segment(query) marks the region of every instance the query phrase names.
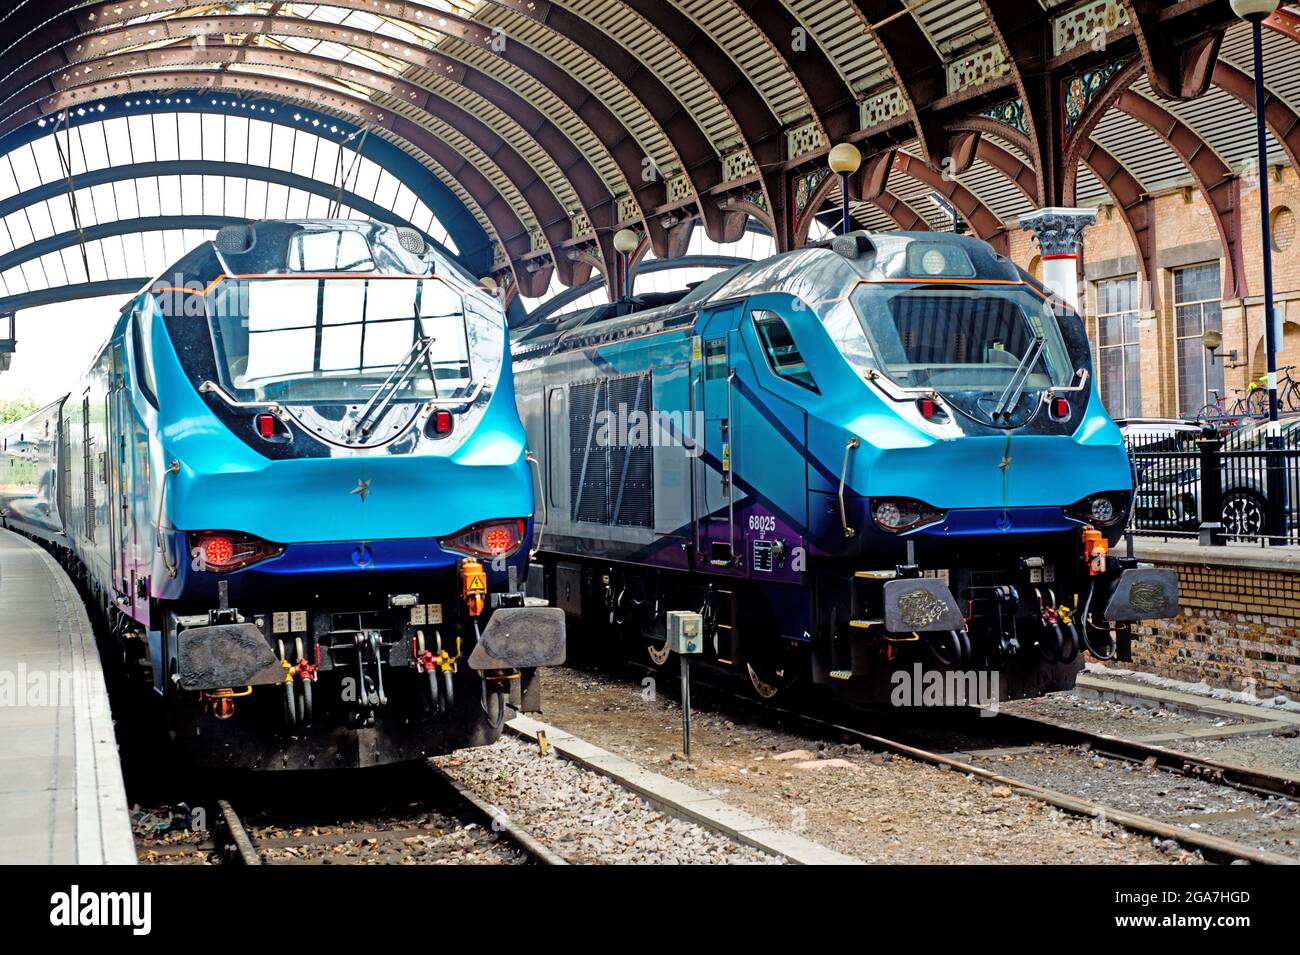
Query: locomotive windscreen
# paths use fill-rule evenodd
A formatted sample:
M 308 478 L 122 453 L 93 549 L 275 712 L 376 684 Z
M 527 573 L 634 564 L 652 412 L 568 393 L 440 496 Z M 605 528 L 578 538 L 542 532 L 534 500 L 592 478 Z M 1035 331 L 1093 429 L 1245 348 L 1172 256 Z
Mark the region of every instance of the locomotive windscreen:
M 211 299 L 210 320 L 214 356 L 223 387 L 239 400 L 297 402 L 354 402 L 367 400 L 416 349 L 421 357 L 395 397 L 398 401 L 453 396 L 468 389 L 471 379 L 471 355 L 462 295 L 451 286 L 437 279 L 371 277 L 365 278 L 274 277 L 223 281 Z M 426 351 L 416 346 L 431 337 Z
M 853 293 L 853 303 L 876 360 L 889 377 L 905 386 L 967 391 L 1002 391 L 1036 337 L 1045 339 L 1042 354 L 1031 369 L 1026 387 L 1031 391 L 1068 383 L 1072 373 L 1069 356 L 1051 305 L 1032 293 L 1014 285 L 974 287 L 895 284 L 864 284 Z

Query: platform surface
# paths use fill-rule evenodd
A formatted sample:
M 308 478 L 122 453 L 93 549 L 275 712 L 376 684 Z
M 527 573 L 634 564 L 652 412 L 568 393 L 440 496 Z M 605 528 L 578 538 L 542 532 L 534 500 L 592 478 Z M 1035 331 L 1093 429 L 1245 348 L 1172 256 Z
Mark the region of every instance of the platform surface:
M 0 864 L 134 864 L 135 856 L 123 779 L 100 659 L 85 608 L 70 579 L 47 552 L 33 542 L 7 530 L 0 530 Z

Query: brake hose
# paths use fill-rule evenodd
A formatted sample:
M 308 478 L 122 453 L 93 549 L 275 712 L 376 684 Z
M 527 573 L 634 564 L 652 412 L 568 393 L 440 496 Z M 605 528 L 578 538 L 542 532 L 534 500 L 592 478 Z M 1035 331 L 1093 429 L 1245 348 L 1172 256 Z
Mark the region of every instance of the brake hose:
M 1084 605 L 1083 616 L 1079 630 L 1082 639 L 1087 650 L 1100 660 L 1109 660 L 1113 658 L 1115 645 L 1113 641 L 1109 641 L 1109 647 L 1105 653 L 1099 652 L 1094 646 L 1088 635 L 1088 629 L 1090 625 L 1090 608 L 1095 590 L 1096 579 L 1091 582 L 1087 599 Z

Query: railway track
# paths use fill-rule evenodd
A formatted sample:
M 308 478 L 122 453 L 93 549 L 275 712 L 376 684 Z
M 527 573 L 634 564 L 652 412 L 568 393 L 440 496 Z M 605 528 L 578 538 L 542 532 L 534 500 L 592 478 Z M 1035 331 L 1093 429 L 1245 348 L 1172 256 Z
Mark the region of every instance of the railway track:
M 220 777 L 224 796 L 195 807 L 137 812 L 138 858 L 147 863 L 254 865 L 335 864 L 495 864 L 780 863 L 790 858 L 783 852 L 740 837 L 724 822 L 694 815 L 670 798 L 648 799 L 636 787 L 559 757 L 554 749 L 507 735 L 493 747 L 472 748 L 426 762 L 334 774 L 327 781 L 266 774 L 238 779 Z
M 999 712 L 991 718 L 1020 730 L 1039 733 L 1044 741 L 1086 746 L 1099 756 L 1136 763 L 1193 778 L 1197 778 L 1259 795 L 1300 799 L 1300 776 L 1272 772 L 1211 759 L 1144 742 L 1083 729 L 1040 717 Z
M 866 714 L 827 711 L 818 703 L 816 712 L 759 701 L 736 690 L 693 677 L 693 692 L 701 689 L 727 706 L 738 707 L 761 719 L 778 719 L 803 728 L 823 741 L 857 743 L 870 750 L 889 753 L 964 774 L 985 783 L 1003 787 L 1075 815 L 1107 821 L 1137 833 L 1163 840 L 1173 840 L 1212 862 L 1287 865 L 1300 863 L 1300 846 L 1290 855 L 1115 806 L 1114 800 L 1104 801 L 1044 785 L 978 764 L 982 755 L 1014 758 L 1015 749 L 1027 751 L 1047 746 L 1086 751 L 1090 756 L 1156 770 L 1262 798 L 1287 802 L 1289 822 L 1300 844 L 1300 777 L 1230 764 L 1137 741 L 1119 738 L 1035 717 L 998 712 L 989 717 L 971 721 L 956 732 L 965 742 L 952 746 L 950 728 L 939 733 L 944 745 L 934 747 L 907 741 L 927 733 L 909 725 L 893 737 L 854 724 Z M 654 668 L 636 661 L 625 661 L 638 671 L 656 673 Z M 664 681 L 671 695 L 674 681 Z M 972 733 L 969 723 L 977 724 L 978 733 Z
M 215 858 L 222 864 L 251 865 L 303 862 L 310 860 L 287 857 L 287 851 L 309 849 L 329 849 L 335 846 L 379 846 L 382 842 L 394 846 L 427 835 L 427 826 L 379 826 L 366 823 L 341 833 L 317 832 L 294 834 L 298 827 L 282 824 L 266 827 L 275 836 L 257 840 L 228 800 L 218 798 L 216 824 L 213 838 Z M 499 809 L 436 766 L 426 763 L 416 771 L 424 788 L 420 802 L 446 816 L 446 829 L 464 833 L 472 823 L 485 837 L 476 848 L 483 853 L 500 855 L 505 864 L 568 865 L 568 861 Z

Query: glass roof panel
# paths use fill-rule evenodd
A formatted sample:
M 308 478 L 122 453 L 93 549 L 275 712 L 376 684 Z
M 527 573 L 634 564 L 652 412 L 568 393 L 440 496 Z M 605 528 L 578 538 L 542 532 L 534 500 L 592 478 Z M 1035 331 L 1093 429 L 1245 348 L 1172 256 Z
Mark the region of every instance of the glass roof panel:
M 54 227 L 48 209 L 48 203 L 42 203 L 28 208 L 29 219 L 34 237 L 38 240 L 48 238 L 54 234 Z
M 20 191 L 25 191 L 33 188 L 42 182 L 30 144 L 12 151 L 9 155 Z M 54 146 L 51 142 L 48 147 L 54 160 L 54 169 L 58 168 L 57 158 L 53 152 Z
M 154 125 L 150 117 L 137 115 L 127 116 L 127 135 L 134 158 L 136 162 L 151 162 L 156 160 Z
M 0 158 L 0 200 L 6 199 L 16 194 L 20 191 L 18 184 L 14 176 L 13 168 L 8 156 Z
M 175 114 L 175 118 L 179 140 L 179 154 L 181 159 L 200 159 L 204 156 L 201 118 L 199 114 Z
M 156 114 L 152 117 L 154 132 L 154 142 L 157 161 L 173 161 L 179 158 L 177 114 Z

